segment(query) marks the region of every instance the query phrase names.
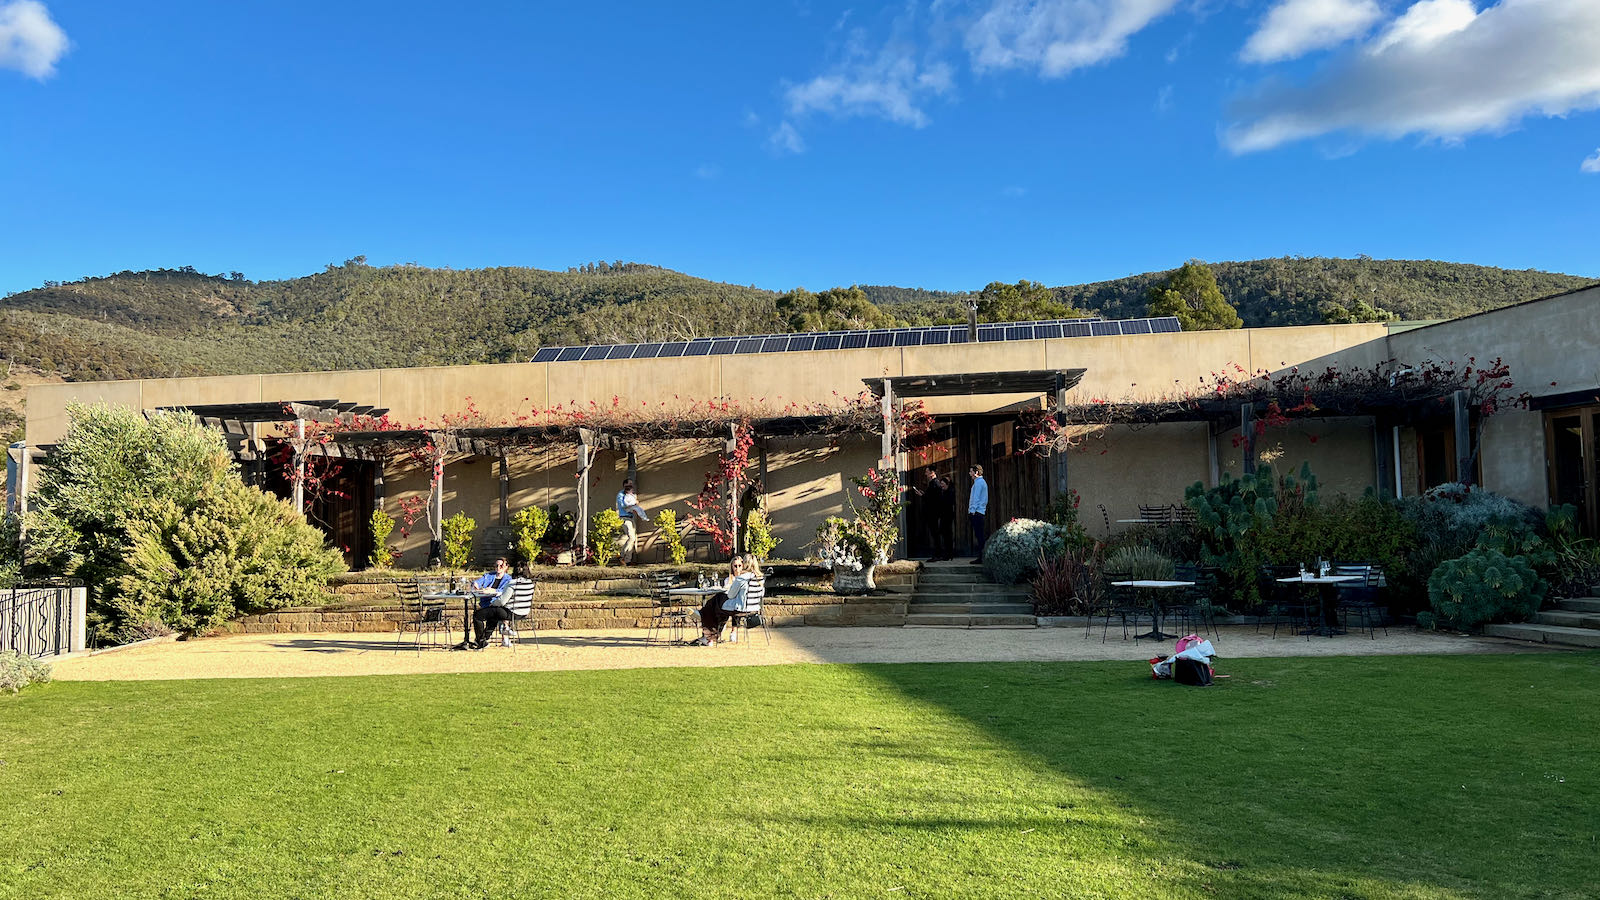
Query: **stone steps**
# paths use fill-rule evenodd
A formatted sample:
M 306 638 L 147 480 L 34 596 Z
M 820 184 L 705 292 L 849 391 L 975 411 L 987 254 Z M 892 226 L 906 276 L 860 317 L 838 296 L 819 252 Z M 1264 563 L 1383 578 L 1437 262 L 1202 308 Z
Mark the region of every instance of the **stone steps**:
M 1577 628 L 1553 625 L 1531 624 L 1502 624 L 1485 626 L 1485 635 L 1550 644 L 1580 647 L 1600 648 L 1600 629 L 1590 628 Z
M 968 628 L 973 627 L 998 626 L 1025 627 L 1030 628 L 1037 627 L 1034 615 L 1012 615 L 932 614 L 908 613 L 906 619 L 906 626 L 943 626 Z
M 1578 647 L 1600 647 L 1600 596 L 1557 600 L 1551 608 L 1538 612 L 1531 623 L 1487 625 L 1484 630 L 1487 635 L 1548 644 Z
M 910 604 L 906 609 L 907 615 L 954 615 L 954 613 L 970 613 L 970 615 L 1034 615 L 1034 605 L 1030 604 Z

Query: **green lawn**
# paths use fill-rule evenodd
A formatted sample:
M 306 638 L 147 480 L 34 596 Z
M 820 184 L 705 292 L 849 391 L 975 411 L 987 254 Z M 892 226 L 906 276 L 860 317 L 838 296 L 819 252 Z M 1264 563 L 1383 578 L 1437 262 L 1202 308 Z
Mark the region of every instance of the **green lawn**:
M 1600 653 L 1520 656 L 1237 660 L 1224 665 L 1232 677 L 1207 691 L 1148 681 L 1138 663 L 815 666 L 336 679 L 50 684 L 0 699 L 0 897 L 1134 897 L 1592 897 L 1600 886 Z

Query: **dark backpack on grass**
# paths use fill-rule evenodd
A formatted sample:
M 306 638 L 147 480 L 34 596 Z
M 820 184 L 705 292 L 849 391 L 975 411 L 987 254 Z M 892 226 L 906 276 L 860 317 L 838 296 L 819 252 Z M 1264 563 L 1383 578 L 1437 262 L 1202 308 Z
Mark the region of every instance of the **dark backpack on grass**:
M 1173 678 L 1177 683 L 1194 686 L 1209 686 L 1214 684 L 1210 667 L 1203 663 L 1183 658 L 1179 658 L 1173 661 Z

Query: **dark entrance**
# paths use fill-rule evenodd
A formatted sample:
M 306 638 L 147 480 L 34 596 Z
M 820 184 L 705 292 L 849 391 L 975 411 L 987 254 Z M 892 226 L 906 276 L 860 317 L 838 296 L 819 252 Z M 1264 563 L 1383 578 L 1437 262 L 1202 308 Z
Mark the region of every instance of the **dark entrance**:
M 1596 494 L 1600 487 L 1600 405 L 1548 412 L 1545 416 L 1547 460 L 1550 499 L 1553 504 L 1571 504 L 1578 508 L 1577 525 L 1588 536 L 1600 536 L 1600 499 Z
M 968 500 L 972 482 L 967 473 L 973 464 L 982 465 L 990 496 L 985 523 L 990 534 L 1015 517 L 1045 518 L 1049 505 L 1049 459 L 1036 453 L 1018 452 L 1027 446 L 1021 423 L 1014 415 L 976 415 L 939 418 L 932 443 L 923 454 L 911 454 L 908 463 L 909 484 L 923 488 L 932 472 L 951 478 L 956 492 L 954 547 L 958 554 L 975 554 L 976 548 L 967 515 Z M 928 528 L 929 519 L 916 492 L 910 492 L 907 508 L 908 548 L 912 557 L 931 556 L 933 549 Z
M 308 463 L 321 478 L 320 488 L 308 492 L 305 514 L 307 521 L 327 535 L 327 544 L 341 552 L 347 566 L 353 570 L 365 569 L 372 539 L 370 518 L 375 500 L 374 476 L 376 463 L 371 460 L 318 458 Z M 260 487 L 285 500 L 292 500 L 293 488 L 286 471 L 289 467 L 280 457 L 288 452 L 287 446 L 278 444 L 263 475 Z

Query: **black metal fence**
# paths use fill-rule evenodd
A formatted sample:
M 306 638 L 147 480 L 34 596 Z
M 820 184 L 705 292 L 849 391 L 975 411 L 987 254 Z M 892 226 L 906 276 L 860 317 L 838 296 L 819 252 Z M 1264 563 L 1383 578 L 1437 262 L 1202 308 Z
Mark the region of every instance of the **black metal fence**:
M 40 657 L 64 654 L 72 650 L 73 617 L 72 612 L 72 589 L 67 587 L 20 587 L 0 591 L 0 651 L 15 650 L 26 656 Z

